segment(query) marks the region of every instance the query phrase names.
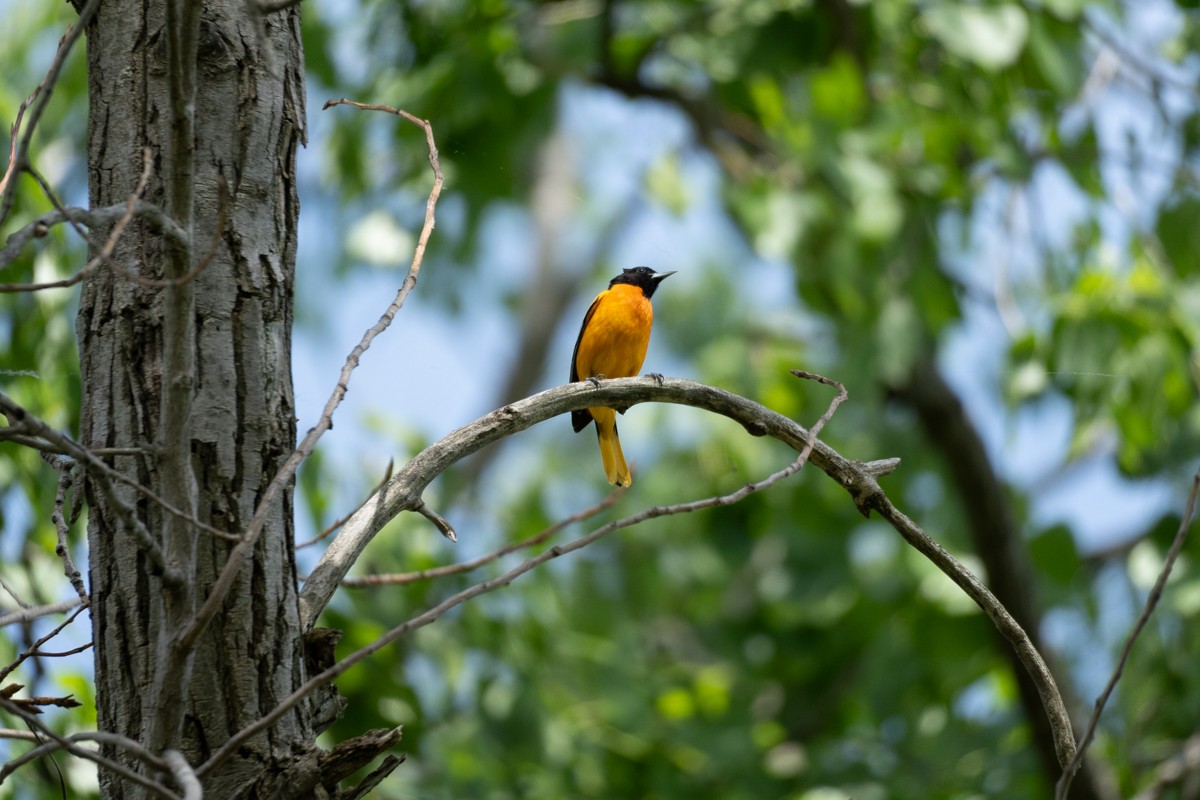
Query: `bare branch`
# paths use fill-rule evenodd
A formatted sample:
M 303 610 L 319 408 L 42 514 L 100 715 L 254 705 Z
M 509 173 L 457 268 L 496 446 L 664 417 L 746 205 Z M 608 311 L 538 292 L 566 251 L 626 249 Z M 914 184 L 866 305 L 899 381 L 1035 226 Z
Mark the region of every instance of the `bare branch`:
M 187 514 L 167 502 L 147 487 L 116 471 L 100 460 L 98 456 L 129 455 L 146 455 L 144 451 L 137 448 L 108 448 L 89 450 L 65 434 L 54 429 L 0 391 L 0 411 L 14 421 L 10 427 L 0 429 L 0 440 L 16 442 L 52 455 L 66 454 L 84 466 L 94 477 L 118 482 L 128 486 L 157 504 L 166 512 L 184 520 L 194 527 L 216 537 L 231 541 L 240 541 L 240 537 L 218 529 L 201 521 L 193 515 Z M 105 492 L 111 491 L 111 487 L 106 487 Z M 123 506 L 116 504 L 119 511 Z
M 317 767 L 323 786 L 331 788 L 350 775 L 367 765 L 379 754 L 394 747 L 401 739 L 402 727 L 372 729 L 360 735 L 339 743 L 329 751 L 322 752 L 318 758 Z M 401 763 L 393 755 L 363 782 L 368 783 L 372 776 L 379 774 L 379 780 Z M 362 788 L 362 783 L 350 792 L 350 796 L 358 796 Z M 339 793 L 338 798 L 345 798 L 345 794 Z
M 453 595 L 432 608 L 392 629 L 375 641 L 353 653 L 309 680 L 258 721 L 235 734 L 207 761 L 196 772 L 202 775 L 228 758 L 246 741 L 269 727 L 312 692 L 335 679 L 353 666 L 410 632 L 433 622 L 450 610 L 475 597 L 509 585 L 515 579 L 552 559 L 585 547 L 614 531 L 634 525 L 651 518 L 691 512 L 705 508 L 732 504 L 797 472 L 809 457 L 802 452 L 794 462 L 759 482 L 747 484 L 733 493 L 675 505 L 651 507 L 639 513 L 607 524 L 584 536 L 562 545 L 558 545 L 530 558 L 499 576 L 481 582 Z M 653 378 L 646 378 L 652 383 L 657 383 Z
M 554 558 L 587 546 L 614 531 L 629 527 L 651 518 L 692 512 L 702 509 L 733 504 L 751 494 L 765 489 L 800 470 L 819 443 L 816 436 L 847 395 L 841 383 L 805 373 L 803 377 L 815 379 L 838 388 L 839 392 L 813 430 L 807 433 L 799 454 L 792 463 L 759 482 L 749 483 L 732 493 L 674 505 L 652 507 L 637 514 L 614 521 L 584 536 L 563 545 L 557 545 L 527 560 L 499 576 L 479 583 L 448 598 L 436 606 L 396 627 L 378 639 L 313 677 L 285 699 L 267 715 L 230 738 L 197 772 L 201 775 L 218 765 L 232 754 L 247 740 L 272 725 L 311 692 L 333 680 L 353 666 L 407 633 L 434 622 L 448 611 L 475 597 L 509 585 L 513 580 Z M 661 385 L 666 382 L 661 376 L 647 378 L 652 384 Z M 800 426 L 790 423 L 798 430 L 803 430 Z
M 357 786 L 344 796 L 344 800 L 357 800 L 364 797 L 395 770 L 399 765 L 403 763 L 406 757 L 403 755 L 397 756 L 389 753 L 380 766 L 366 776 Z
M 3 589 L 21 608 L 26 609 L 30 608 L 30 604 L 24 600 L 8 582 L 0 575 L 0 589 Z
M 1028 632 L 1029 648 L 1036 649 L 1040 638 L 1039 621 L 1041 617 L 1036 601 L 1030 562 L 1023 558 L 1013 508 L 975 426 L 931 354 L 927 352 L 912 363 L 905 376 L 889 385 L 889 391 L 914 409 L 930 443 L 942 452 L 950 471 L 949 477 L 961 498 L 966 529 L 974 544 L 974 553 L 981 559 L 990 592 L 997 601 L 997 606 L 1021 628 L 1023 637 Z M 1055 727 L 1045 713 L 1046 693 L 1033 676 L 1044 667 L 1021 657 L 1026 644 L 1001 650 L 1010 657 L 1020 704 L 1031 724 L 1032 745 L 1050 782 L 1056 779 L 1074 750 L 1074 736 L 1065 736 L 1065 726 Z M 1002 635 L 1009 622 L 993 617 Z M 1096 781 L 1089 781 L 1088 788 L 1094 788 Z
M 311 539 L 296 545 L 296 549 L 306 548 L 316 544 L 340 528 L 349 517 L 350 513 L 336 520 L 324 529 L 316 536 Z M 392 476 L 394 467 L 394 460 L 389 460 L 383 479 L 376 487 L 372 494 L 380 489 Z M 370 496 L 369 494 L 351 513 L 352 514 L 362 507 Z
M 876 511 L 912 545 L 960 587 L 986 614 L 998 630 L 1009 642 L 1036 686 L 1053 733 L 1056 754 L 1061 764 L 1066 765 L 1077 753 L 1071 722 L 1065 706 L 1052 674 L 1025 631 L 983 583 L 910 519 L 895 507 L 881 491 L 868 506 Z
M 1168 551 L 1164 564 L 1144 604 L 1143 609 L 1126 639 L 1116 665 L 1107 683 L 1095 702 L 1093 710 L 1077 753 L 1066 766 L 1056 786 L 1055 797 L 1059 800 L 1066 798 L 1075 774 L 1094 738 L 1100 717 L 1128 661 L 1135 642 L 1156 608 L 1194 519 L 1198 495 L 1200 495 L 1200 469 L 1194 476 L 1184 512 L 1172 544 Z
M 86 651 L 94 646 L 94 642 L 89 641 L 85 644 L 63 651 L 47 651 L 39 649 L 32 654 L 40 658 L 53 658 L 64 657 L 77 654 Z
M 440 533 L 452 542 L 457 542 L 457 535 L 450 522 L 436 512 L 431 509 L 421 500 L 412 510 L 424 517 L 433 523 Z
M 42 756 L 62 749 L 76 756 L 96 763 L 100 768 L 107 769 L 130 781 L 135 782 L 167 800 L 181 800 L 178 796 L 151 779 L 107 758 L 92 749 L 79 746 L 78 742 L 87 741 L 105 742 L 125 748 L 155 769 L 166 770 L 165 762 L 147 750 L 138 742 L 116 734 L 98 731 L 78 733 L 63 737 L 48 728 L 34 715 L 30 714 L 7 700 L 0 699 L 0 708 L 18 716 L 40 736 L 49 740 L 0 766 L 0 785 L 20 767 Z
M 609 493 L 601 502 L 557 522 L 534 535 L 518 542 L 507 545 L 473 560 L 413 572 L 385 575 L 369 575 L 343 580 L 342 585 L 349 588 L 360 588 L 384 585 L 404 585 L 423 580 L 432 579 L 469 572 L 514 552 L 536 546 L 571 524 L 588 519 L 615 504 L 626 492 L 629 487 L 620 487 Z
M 40 654 L 38 649 L 56 636 L 70 624 L 87 606 L 82 604 L 60 624 L 47 634 L 36 641 L 22 653 L 10 664 L 0 670 L 0 681 L 2 681 L 26 660 L 31 657 Z
M 51 203 L 55 210 L 65 214 L 66 209 L 53 188 L 39 170 L 38 170 L 31 164 L 27 164 L 27 170 L 39 185 L 44 194 Z M 69 220 L 70 224 L 77 234 L 86 241 L 87 239 L 85 232 L 79 223 L 73 220 Z
M 324 108 L 344 103 L 371 110 L 383 110 L 403 117 L 424 129 L 434 182 L 427 200 L 424 222 L 407 274 L 396 296 L 375 325 L 366 331 L 360 341 L 347 357 L 334 390 L 327 402 L 316 425 L 311 428 L 268 485 L 239 543 L 230 553 L 221 573 L 213 585 L 208 596 L 179 641 L 182 647 L 191 648 L 217 613 L 243 565 L 249 557 L 275 503 L 289 484 L 299 467 L 311 454 L 322 435 L 332 427 L 332 416 L 347 392 L 350 378 L 370 344 L 388 328 L 416 284 L 428 242 L 435 225 L 435 208 L 444 182 L 438 153 L 430 123 L 404 111 L 384 106 L 368 106 L 346 100 L 328 102 Z
M 100 4 L 100 0 L 89 0 L 80 12 L 78 20 L 71 26 L 60 40 L 55 56 L 42 81 L 30 96 L 21 104 L 11 129 L 9 161 L 5 173 L 0 179 L 0 225 L 4 224 L 10 214 L 15 200 L 16 176 L 28 167 L 28 154 L 33 135 L 52 94 L 68 55 L 90 22 Z M 26 110 L 30 111 L 29 118 L 22 133 L 21 124 Z
M 56 459 L 49 462 L 59 473 L 59 477 L 53 511 L 51 517 L 57 532 L 57 540 L 56 553 L 63 563 L 64 573 L 82 601 L 87 604 L 88 595 L 80 572 L 72 560 L 69 549 L 69 522 L 65 509 L 67 492 L 71 490 L 75 479 L 69 465 L 63 464 L 61 459 Z
M 83 704 L 74 699 L 73 695 L 61 696 L 37 696 L 18 698 L 7 694 L 7 689 L 19 690 L 25 686 L 17 684 L 4 687 L 6 692 L 0 692 L 0 696 L 4 697 L 18 707 L 32 714 L 39 715 L 43 713 L 41 709 L 45 706 L 51 706 L 63 708 L 78 708 Z
M 372 537 L 400 512 L 415 510 L 427 485 L 453 463 L 497 441 L 564 412 L 595 405 L 628 406 L 647 401 L 677 403 L 706 409 L 739 421 L 753 436 L 772 435 L 801 452 L 808 444 L 809 432 L 796 423 L 745 398 L 691 381 L 646 377 L 604 380 L 598 388 L 588 381 L 558 387 L 503 407 L 451 433 L 418 454 L 348 520 L 311 573 L 300 595 L 302 621 L 309 628 Z M 873 474 L 857 466 L 818 441 L 813 441 L 812 462 L 851 491 L 859 504 L 874 492 L 881 492 Z
M 0 411 L 8 417 L 12 428 L 19 432 L 31 433 L 48 441 L 74 457 L 88 468 L 106 476 L 111 470 L 82 446 L 55 430 L 0 392 Z M 114 491 L 112 486 L 107 480 L 98 480 L 97 484 L 112 504 L 122 521 L 143 548 L 154 565 L 163 575 L 165 582 L 177 581 L 181 578 L 174 569 L 168 570 L 162 549 L 157 541 L 127 502 Z
M 83 601 L 77 597 L 55 603 L 26 608 L 0 616 L 0 627 L 18 623 L 25 623 L 44 616 L 63 613 L 82 605 Z
M 177 750 L 171 749 L 163 752 L 163 758 L 177 784 L 184 792 L 184 800 L 202 800 L 204 794 L 202 786 L 192 767 L 182 753 Z
M 345 525 L 316 566 L 300 593 L 302 623 L 309 629 L 370 539 L 401 511 L 414 509 L 427 485 L 453 463 L 488 445 L 559 414 L 591 406 L 627 407 L 650 401 L 689 405 L 729 417 L 742 424 L 752 436 L 771 436 L 800 452 L 811 446 L 810 461 L 848 491 L 863 515 L 875 510 L 967 593 L 1011 643 L 1037 687 L 1054 734 L 1059 758 L 1064 765 L 1075 755 L 1074 737 L 1063 700 L 1045 663 L 1023 630 L 989 591 L 968 569 L 892 505 L 875 478 L 895 469 L 892 459 L 865 464 L 847 459 L 811 435 L 802 426 L 754 402 L 713 387 L 685 380 L 642 377 L 605 380 L 598 387 L 587 381 L 558 387 L 503 407 L 447 435 L 418 454 Z
M 186 273 L 177 277 L 168 279 L 152 279 L 132 272 L 122 265 L 122 270 L 141 285 L 154 288 L 167 288 L 181 286 L 190 282 L 200 275 L 214 259 L 227 223 L 228 209 L 230 200 L 226 181 L 222 175 L 217 175 L 218 196 L 217 218 L 206 254 Z
M 129 211 L 129 202 L 90 210 L 73 208 L 51 211 L 38 217 L 8 237 L 4 249 L 0 251 L 0 271 L 12 264 L 28 243 L 34 239 L 44 237 L 51 227 L 68 222 L 73 224 L 80 223 L 92 228 L 100 227 L 116 223 Z M 177 246 L 187 246 L 187 238 L 183 231 L 160 207 L 143 200 L 137 200 L 133 205 L 133 216 L 145 219 L 158 229 L 168 241 Z M 9 292 L 23 291 L 18 284 L 0 284 L 0 291 Z

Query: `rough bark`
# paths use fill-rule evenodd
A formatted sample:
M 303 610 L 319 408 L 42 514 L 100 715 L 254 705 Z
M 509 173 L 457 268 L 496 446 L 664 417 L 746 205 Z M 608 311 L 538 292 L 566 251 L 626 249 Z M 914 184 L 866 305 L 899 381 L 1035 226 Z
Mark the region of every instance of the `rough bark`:
M 294 172 L 296 149 L 304 140 L 304 84 L 298 8 L 256 18 L 241 0 L 205 1 L 197 42 L 191 265 L 213 257 L 193 280 L 195 372 L 191 377 L 190 457 L 200 521 L 225 531 L 239 532 L 254 511 L 258 497 L 295 441 L 290 345 L 298 205 Z M 228 601 L 196 646 L 189 675 L 175 699 L 184 710 L 182 728 L 167 733 L 194 766 L 237 731 L 260 717 L 304 681 L 304 650 L 299 630 L 290 491 L 273 514 Z M 152 489 L 162 480 L 154 448 L 169 409 L 162 414 L 165 289 L 133 281 L 124 272 L 162 279 L 166 252 L 160 233 L 137 221 L 124 234 L 113 257 L 120 267 L 96 271 L 84 284 L 77 323 L 82 375 L 82 439 L 89 447 L 144 447 L 145 455 L 112 458 L 114 467 Z M 157 161 L 146 199 L 168 208 L 164 163 L 172 136 L 162 4 L 112 0 L 103 4 L 88 29 L 90 202 L 94 208 L 125 201 L 142 168 L 142 147 L 150 147 Z M 142 548 L 94 488 L 89 488 L 89 545 L 99 728 L 140 740 L 147 730 L 162 639 L 164 585 Z M 205 777 L 206 792 L 213 797 L 256 796 L 255 786 L 295 765 L 297 756 L 311 752 L 314 733 L 302 707 Z M 194 559 L 183 570 L 200 601 L 219 572 L 233 543 L 195 529 Z M 159 506 L 119 486 L 154 535 L 160 535 L 167 519 Z M 104 797 L 125 797 L 134 794 L 117 776 L 100 771 Z M 121 749 L 106 747 L 106 756 L 140 769 Z M 221 178 L 229 197 L 222 211 Z

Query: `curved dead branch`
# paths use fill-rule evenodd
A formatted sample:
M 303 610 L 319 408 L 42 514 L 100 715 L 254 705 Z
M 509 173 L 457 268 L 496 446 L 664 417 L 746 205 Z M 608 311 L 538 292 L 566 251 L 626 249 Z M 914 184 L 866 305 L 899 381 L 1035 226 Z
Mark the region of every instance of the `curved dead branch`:
M 348 520 L 314 569 L 300 594 L 301 617 L 305 628 L 311 628 L 342 580 L 373 537 L 401 512 L 424 508 L 422 494 L 431 481 L 456 462 L 486 446 L 553 417 L 589 406 L 627 407 L 645 402 L 662 402 L 692 406 L 723 415 L 740 423 L 752 436 L 771 436 L 800 453 L 808 443 L 808 431 L 797 423 L 750 400 L 711 386 L 685 380 L 642 377 L 602 381 L 599 386 L 584 382 L 560 386 L 503 407 L 455 431 L 424 449 L 400 470 Z M 1010 643 L 1036 684 L 1054 734 L 1056 752 L 1062 765 L 1069 764 L 1077 750 L 1067 709 L 1048 668 L 1026 633 L 981 581 L 894 505 L 877 482 L 877 477 L 895 469 L 897 460 L 861 462 L 848 459 L 817 439 L 809 460 L 849 492 L 856 506 L 865 516 L 874 510 L 973 599 Z

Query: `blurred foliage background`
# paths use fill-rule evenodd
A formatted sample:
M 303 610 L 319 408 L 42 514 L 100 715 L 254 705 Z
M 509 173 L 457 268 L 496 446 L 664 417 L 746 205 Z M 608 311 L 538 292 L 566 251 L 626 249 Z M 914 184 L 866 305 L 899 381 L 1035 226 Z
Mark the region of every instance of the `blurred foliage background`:
M 502 403 L 564 381 L 578 324 L 591 298 L 623 266 L 679 270 L 656 296 L 656 333 L 646 369 L 718 384 L 811 425 L 831 395 L 787 374 L 800 367 L 842 380 L 851 395 L 822 438 L 852 459 L 903 458 L 882 485 L 906 512 L 983 577 L 1039 643 L 1081 719 L 1102 686 L 1179 523 L 1200 437 L 1200 315 L 1196 3 L 1183 0 L 963 2 L 944 0 L 560 0 L 556 2 L 303 0 L 312 138 L 301 162 L 302 206 L 295 366 L 302 429 L 314 419 L 345 353 L 402 279 L 430 181 L 422 133 L 387 116 L 318 108 L 331 96 L 396 105 L 432 121 L 448 183 L 421 283 L 394 330 L 363 361 L 336 430 L 300 477 L 297 527 L 305 540 L 348 510 L 377 483 L 387 464 Z M 402 723 L 408 760 L 377 792 L 392 798 L 718 797 L 802 800 L 1048 796 L 1054 776 L 1039 707 L 988 620 L 945 578 L 817 471 L 809 471 L 729 508 L 647 522 L 547 566 L 421 630 L 338 681 L 351 706 L 328 741 Z M 451 547 L 423 519 L 397 519 L 367 551 L 360 573 L 396 573 L 461 561 L 526 537 L 606 496 L 594 439 L 559 420 L 479 455 L 436 482 L 425 499 L 455 523 L 463 542 Z M 1200 543 L 1193 537 L 1117 691 L 1074 797 L 1129 797 L 1147 788 L 1200 730 Z M 620 423 L 636 482 L 612 507 L 562 536 L 644 508 L 733 490 L 788 463 L 790 453 L 725 421 L 683 408 L 638 405 Z M 7 393 L 71 430 L 78 391 L 70 292 L 0 296 L 0 378 Z M 0 450 L 1 576 L 31 603 L 70 596 L 53 551 L 53 479 L 37 459 L 6 444 Z M 457 590 L 513 564 L 512 557 L 473 574 L 401 586 L 346 589 L 325 616 L 347 652 Z M 35 140 L 35 161 L 71 203 L 85 204 L 85 74 L 77 53 Z M 5 3 L 0 118 L 9 119 L 43 73 L 70 9 Z M 32 666 L 20 677 L 39 693 L 88 695 L 89 655 Z M 71 274 L 81 249 L 61 227 L 4 280 Z M 0 631 L 0 664 L 46 628 Z M 59 796 L 52 766 L 16 796 Z M 85 712 L 48 715 L 63 731 L 95 724 Z M 90 791 L 86 765 L 63 766 L 80 797 Z M 21 219 L 47 210 L 30 190 Z M 1195 797 L 1193 781 L 1162 796 Z

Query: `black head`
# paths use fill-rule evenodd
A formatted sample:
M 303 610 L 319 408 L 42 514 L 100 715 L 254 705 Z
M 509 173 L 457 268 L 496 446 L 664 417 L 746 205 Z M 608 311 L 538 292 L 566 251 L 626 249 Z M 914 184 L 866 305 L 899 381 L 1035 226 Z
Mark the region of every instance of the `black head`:
M 640 266 L 634 268 L 624 269 L 622 273 L 610 281 L 610 287 L 617 284 L 628 284 L 640 287 L 643 291 L 646 298 L 650 298 L 660 283 L 666 278 L 676 273 L 674 271 L 658 273 L 648 267 Z

